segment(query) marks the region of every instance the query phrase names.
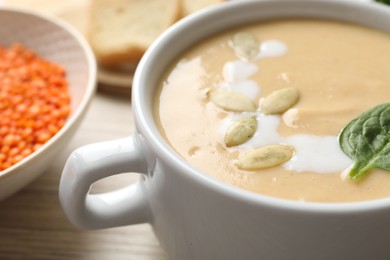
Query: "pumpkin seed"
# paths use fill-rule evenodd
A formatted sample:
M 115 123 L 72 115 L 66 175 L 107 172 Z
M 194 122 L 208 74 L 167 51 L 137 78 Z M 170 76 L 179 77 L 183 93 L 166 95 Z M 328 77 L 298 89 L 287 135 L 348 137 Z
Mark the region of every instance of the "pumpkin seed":
M 258 148 L 249 152 L 239 159 L 236 165 L 239 169 L 251 171 L 259 170 L 276 166 L 282 164 L 286 162 L 292 158 L 295 149 L 291 146 L 287 145 L 275 144 L 277 145 L 271 145 Z
M 251 138 L 252 138 L 256 131 L 257 127 L 257 121 L 255 117 L 247 117 L 249 118 L 244 118 L 234 121 L 227 131 L 224 139 L 225 143 L 228 147 L 235 146 L 242 144 L 249 140 Z
M 211 93 L 211 101 L 218 106 L 228 111 L 239 112 L 252 112 L 256 111 L 256 107 L 253 101 L 249 98 L 243 94 L 238 92 L 228 90 L 218 89 Z
M 273 92 L 262 100 L 261 105 L 261 111 L 265 114 L 267 115 L 272 114 L 278 114 L 283 113 L 293 106 L 298 102 L 300 95 L 298 89 L 292 87 L 288 87 L 286 88 L 280 89 Z
M 244 59 L 249 60 L 253 59 L 254 58 L 258 55 L 259 51 L 259 43 L 256 37 L 252 34 L 248 32 L 244 31 L 243 32 L 239 32 L 233 35 L 231 39 L 231 45 L 237 56 Z

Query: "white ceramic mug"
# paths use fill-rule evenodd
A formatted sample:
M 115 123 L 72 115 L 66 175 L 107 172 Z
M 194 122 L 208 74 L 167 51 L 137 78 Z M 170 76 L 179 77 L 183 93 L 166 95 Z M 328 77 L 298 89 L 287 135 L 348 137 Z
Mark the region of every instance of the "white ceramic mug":
M 153 97 L 162 74 L 179 53 L 198 41 L 230 27 L 270 19 L 292 17 L 309 17 L 342 20 L 370 26 L 390 32 L 390 8 L 380 4 L 347 1 L 337 2 L 328 0 L 312 1 L 281 0 L 277 1 L 234 1 L 196 14 L 179 22 L 163 34 L 146 53 L 139 65 L 133 82 L 132 105 L 138 133 L 122 140 L 89 145 L 76 150 L 67 161 L 60 184 L 60 199 L 66 215 L 74 225 L 89 229 L 105 228 L 140 223 L 151 223 L 156 235 L 171 259 L 176 260 L 230 260 L 244 259 L 283 260 L 297 259 L 302 260 L 369 259 L 390 260 L 390 199 L 352 203 L 328 204 L 295 202 L 258 195 L 224 184 L 193 168 L 174 152 L 160 134 L 153 117 Z M 127 188 L 105 194 L 91 195 L 88 191 L 93 182 L 108 176 L 124 172 L 140 172 L 143 177 L 139 182 Z

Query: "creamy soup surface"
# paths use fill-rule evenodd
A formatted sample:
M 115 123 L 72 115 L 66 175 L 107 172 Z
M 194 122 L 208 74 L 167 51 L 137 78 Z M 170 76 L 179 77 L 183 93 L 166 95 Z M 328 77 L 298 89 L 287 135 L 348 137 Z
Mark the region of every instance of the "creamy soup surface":
M 275 197 L 301 201 L 320 202 L 343 202 L 368 200 L 390 196 L 390 172 L 374 170 L 358 181 L 351 180 L 341 173 L 352 164 L 352 160 L 343 153 L 338 145 L 338 134 L 350 121 L 365 111 L 379 104 L 390 102 L 390 36 L 385 33 L 352 24 L 321 20 L 291 19 L 261 23 L 240 28 L 217 35 L 198 44 L 183 54 L 161 80 L 161 85 L 156 100 L 156 117 L 161 131 L 168 142 L 183 158 L 196 168 L 226 183 L 254 192 Z M 296 87 L 301 95 L 298 103 L 281 115 L 265 116 L 259 109 L 254 113 L 258 125 L 256 134 L 251 140 L 239 146 L 227 147 L 224 142 L 224 134 L 228 125 L 237 118 L 248 116 L 243 113 L 226 111 L 210 101 L 210 93 L 219 88 L 240 92 L 251 98 L 258 105 L 265 96 L 284 87 Z M 278 166 L 254 171 L 239 170 L 236 165 L 237 159 L 257 147 L 277 143 L 287 143 L 296 148 L 296 153 L 290 161 Z M 248 32 L 258 39 L 260 52 L 256 59 L 244 60 L 237 56 L 231 46 L 232 35 L 243 31 Z

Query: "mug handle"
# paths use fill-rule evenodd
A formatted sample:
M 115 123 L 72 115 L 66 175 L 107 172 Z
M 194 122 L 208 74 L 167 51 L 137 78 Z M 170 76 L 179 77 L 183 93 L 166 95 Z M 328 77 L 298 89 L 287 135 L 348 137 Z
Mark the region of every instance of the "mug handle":
M 140 135 L 136 135 L 121 139 L 93 144 L 84 146 L 77 149 L 71 154 L 66 163 L 61 178 L 59 191 L 60 201 L 65 214 L 73 225 L 86 229 L 97 229 L 128 225 L 148 222 L 150 215 L 150 209 L 143 185 L 141 181 L 121 189 L 99 194 L 89 194 L 90 187 L 95 182 L 106 177 L 122 173 L 131 172 L 135 172 L 143 174 L 147 173 L 147 163 L 143 155 Z

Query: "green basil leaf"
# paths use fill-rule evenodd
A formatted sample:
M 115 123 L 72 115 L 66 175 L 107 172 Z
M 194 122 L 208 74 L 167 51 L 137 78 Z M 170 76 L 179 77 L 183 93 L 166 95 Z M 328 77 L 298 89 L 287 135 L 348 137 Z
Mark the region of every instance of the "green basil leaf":
M 390 5 L 390 0 L 374 0 L 377 2 L 382 3 L 388 5 Z
M 344 153 L 354 161 L 354 164 L 349 174 L 352 179 L 356 179 L 364 175 L 368 171 L 374 168 L 378 168 L 390 171 L 390 103 L 386 103 L 377 106 L 363 113 L 358 117 L 351 121 L 342 131 L 339 137 L 339 144 Z

